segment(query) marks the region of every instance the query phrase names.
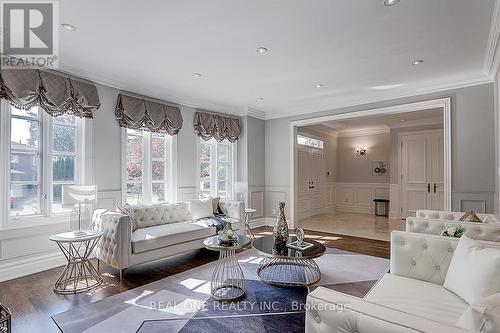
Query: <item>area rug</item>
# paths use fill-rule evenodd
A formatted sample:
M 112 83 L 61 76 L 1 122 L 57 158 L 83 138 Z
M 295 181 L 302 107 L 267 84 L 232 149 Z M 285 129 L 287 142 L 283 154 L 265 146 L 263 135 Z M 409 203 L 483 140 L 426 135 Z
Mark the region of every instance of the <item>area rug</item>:
M 97 302 L 79 307 L 53 316 L 54 323 L 65 333 L 88 332 L 96 333 L 103 332 L 107 333 L 115 332 L 119 326 L 121 332 L 202 332 L 199 327 L 211 327 L 210 332 L 219 331 L 217 327 L 226 332 L 233 324 L 243 322 L 254 327 L 265 327 L 264 331 L 273 331 L 273 327 L 268 325 L 275 323 L 277 316 L 286 316 L 286 322 L 303 329 L 304 312 L 294 310 L 297 304 L 304 303 L 307 292 L 306 288 L 278 288 L 261 283 L 256 274 L 258 264 L 262 258 L 258 252 L 251 248 L 238 254 L 238 260 L 244 272 L 247 286 L 245 298 L 234 304 L 247 304 L 247 308 L 241 307 L 234 309 L 218 306 L 210 297 L 210 278 L 215 263 L 205 264 L 194 269 L 118 294 Z M 347 292 L 356 291 L 362 296 L 367 289 L 389 269 L 389 260 L 328 248 L 326 253 L 316 261 L 322 271 L 322 277 L 318 285 Z M 270 301 L 279 300 L 277 307 L 281 310 L 266 311 Z M 256 304 L 253 309 L 248 309 L 251 304 Z M 356 290 L 358 284 L 363 291 Z M 235 330 L 228 331 L 241 331 L 235 325 Z M 215 316 L 220 318 L 209 319 Z

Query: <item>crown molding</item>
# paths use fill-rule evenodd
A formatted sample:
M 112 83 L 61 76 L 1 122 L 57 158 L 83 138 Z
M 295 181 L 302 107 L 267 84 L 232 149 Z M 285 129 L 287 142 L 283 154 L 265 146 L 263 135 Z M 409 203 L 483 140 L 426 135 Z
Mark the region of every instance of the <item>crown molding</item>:
M 484 67 L 484 71 L 489 77 L 494 78 L 499 69 L 500 61 L 500 49 L 499 45 L 500 33 L 500 0 L 495 0 L 494 8 L 493 13 L 487 45 L 485 61 Z
M 437 93 L 462 88 L 485 84 L 493 82 L 493 78 L 482 74 L 482 75 L 471 77 L 465 77 L 462 79 L 440 83 L 425 85 L 408 87 L 399 89 L 395 92 L 379 93 L 375 96 L 365 97 L 362 95 L 352 95 L 345 99 L 331 105 L 327 108 L 305 109 L 284 112 L 272 113 L 266 112 L 266 120 L 276 119 L 315 113 L 331 111 L 342 108 L 352 107 L 402 98 L 413 97 L 426 94 Z
M 388 126 L 384 125 L 384 126 L 379 128 L 365 129 L 359 129 L 347 130 L 339 131 L 338 136 L 339 138 L 348 137 L 356 137 L 372 135 L 381 134 L 385 134 L 390 133 L 390 129 Z
M 248 116 L 262 120 L 266 120 L 266 113 L 263 111 L 252 108 L 248 108 L 247 112 L 244 115 Z

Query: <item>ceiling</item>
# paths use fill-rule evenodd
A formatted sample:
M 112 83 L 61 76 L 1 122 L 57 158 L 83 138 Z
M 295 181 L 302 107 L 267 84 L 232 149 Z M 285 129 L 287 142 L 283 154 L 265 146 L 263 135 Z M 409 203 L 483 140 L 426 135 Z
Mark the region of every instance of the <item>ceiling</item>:
M 69 23 L 77 27 L 75 32 L 60 30 L 60 66 L 62 70 L 118 88 L 185 105 L 238 114 L 250 114 L 269 119 L 330 109 L 337 107 L 422 92 L 435 87 L 453 87 L 492 81 L 487 72 L 500 29 L 492 29 L 494 38 L 489 37 L 493 13 L 499 13 L 494 0 L 401 0 L 396 6 L 383 6 L 383 0 L 348 1 L 344 0 L 197 0 L 150 0 L 146 1 L 114 0 L 60 0 L 60 23 Z M 270 50 L 262 55 L 255 51 L 261 45 Z M 423 59 L 424 63 L 417 66 L 410 65 L 413 59 Z M 202 77 L 194 78 L 192 73 L 201 73 Z M 323 84 L 322 88 L 315 88 L 315 84 Z
M 389 132 L 391 128 L 405 128 L 421 126 L 436 125 L 443 125 L 443 112 L 442 108 L 434 108 L 425 110 L 385 115 L 364 117 L 360 118 L 351 118 L 326 122 L 322 124 L 306 126 L 308 128 L 317 131 L 329 134 L 336 134 L 339 136 L 351 136 L 373 134 Z

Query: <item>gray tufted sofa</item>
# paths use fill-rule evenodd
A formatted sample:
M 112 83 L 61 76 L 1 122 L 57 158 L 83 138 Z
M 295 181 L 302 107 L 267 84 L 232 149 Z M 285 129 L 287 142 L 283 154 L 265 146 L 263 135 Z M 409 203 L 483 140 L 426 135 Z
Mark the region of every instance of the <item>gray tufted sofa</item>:
M 174 204 L 167 204 L 133 207 L 133 215 L 139 228 L 133 232 L 131 222 L 128 216 L 116 212 L 99 209 L 94 212 L 92 220 L 92 229 L 102 231 L 103 235 L 94 249 L 94 255 L 100 260 L 119 270 L 122 281 L 124 269 L 143 263 L 168 257 L 173 255 L 203 247 L 202 240 L 216 234 L 216 227 L 210 225 L 204 220 L 193 221 L 190 216 L 189 203 L 176 203 Z M 232 224 L 234 230 L 244 230 L 244 204 L 236 201 L 226 200 L 221 200 L 219 206 L 229 219 Z
M 460 217 L 465 213 L 461 212 L 451 212 L 427 210 L 417 210 L 416 217 L 408 217 L 406 220 L 406 232 L 412 232 L 439 235 L 447 228 L 461 226 L 466 228 L 466 235 L 474 239 L 500 242 L 500 221 L 498 216 L 491 214 L 476 214 L 483 222 L 481 223 L 459 221 Z
M 318 287 L 308 295 L 306 306 L 306 333 L 326 332 L 339 333 L 353 332 L 364 333 L 398 333 L 402 332 L 449 333 L 471 332 L 454 326 L 458 319 L 468 306 L 466 302 L 453 293 L 444 288 L 443 285 L 450 262 L 458 243 L 458 239 L 433 235 L 394 231 L 391 235 L 391 251 L 390 272 L 384 275 L 363 299 L 351 296 L 322 287 Z M 482 242 L 491 246 L 500 246 L 497 242 Z

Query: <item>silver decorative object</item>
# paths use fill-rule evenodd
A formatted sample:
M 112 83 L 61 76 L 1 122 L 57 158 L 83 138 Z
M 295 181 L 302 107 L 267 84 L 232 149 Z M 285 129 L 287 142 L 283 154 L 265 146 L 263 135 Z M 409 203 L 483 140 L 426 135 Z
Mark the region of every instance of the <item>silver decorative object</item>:
M 12 331 L 11 313 L 8 307 L 0 303 L 0 332 L 4 333 L 11 333 Z
M 296 231 L 296 235 L 297 241 L 299 244 L 302 244 L 305 238 L 305 236 L 304 232 L 302 228 L 298 228 Z
M 273 236 L 275 243 L 280 244 L 284 244 L 288 241 L 289 235 L 288 225 L 286 219 L 284 210 L 285 208 L 285 202 L 280 202 L 279 205 L 280 210 L 280 214 L 274 227 L 273 232 Z

